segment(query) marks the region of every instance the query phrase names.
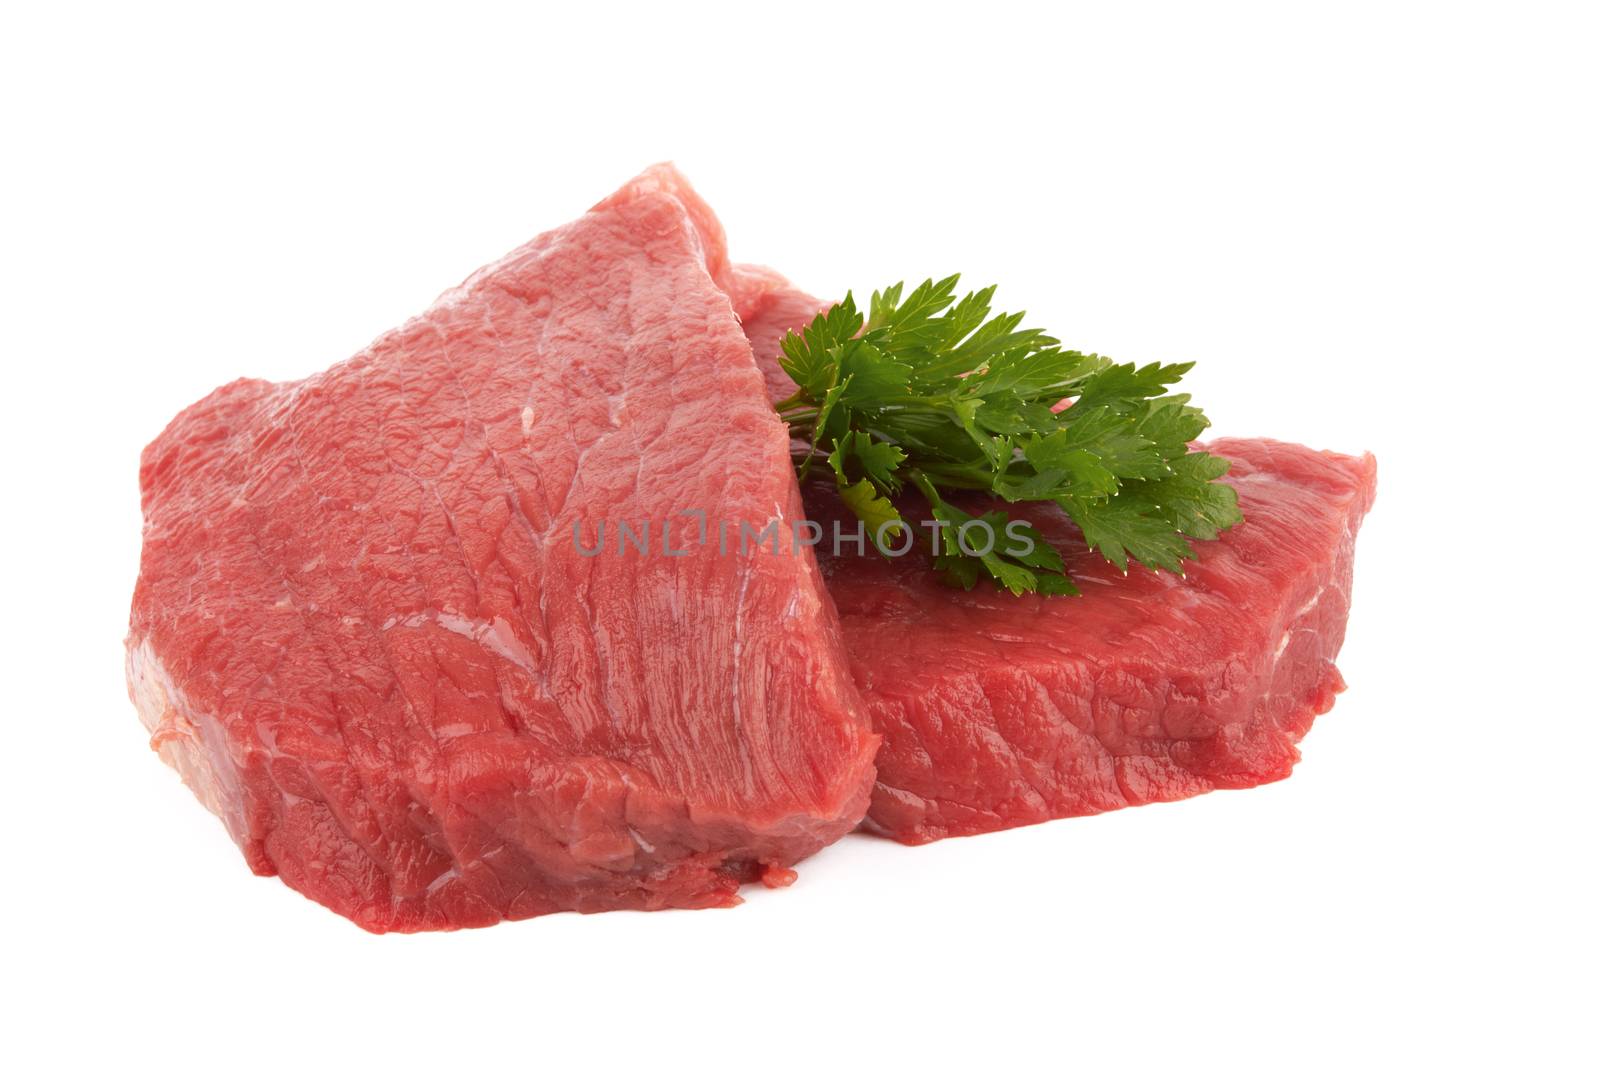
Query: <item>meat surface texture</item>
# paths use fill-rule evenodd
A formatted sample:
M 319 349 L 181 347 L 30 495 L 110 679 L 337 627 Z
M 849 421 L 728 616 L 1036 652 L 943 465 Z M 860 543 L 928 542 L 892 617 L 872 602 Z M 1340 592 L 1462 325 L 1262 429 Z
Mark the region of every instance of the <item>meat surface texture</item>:
M 1223 439 L 1206 447 L 1228 459 L 1246 521 L 1214 542 L 1200 543 L 1184 578 L 1134 567 L 1126 577 L 1088 550 L 1059 510 L 1049 505 L 1012 508 L 1061 548 L 1082 598 L 1017 597 L 987 586 L 964 592 L 944 586 L 919 552 L 891 561 L 872 555 L 822 555 L 824 574 L 840 615 L 855 675 L 883 742 L 866 828 L 907 843 L 920 843 L 1269 782 L 1286 777 L 1299 757 L 1297 743 L 1344 686 L 1334 661 L 1343 639 L 1349 606 L 1355 538 L 1376 488 L 1376 461 L 1272 441 Z M 772 280 L 745 293 L 744 322 L 775 399 L 793 391 L 776 364 L 779 339 L 819 310 L 821 303 Z M 812 483 L 804 490 L 809 517 L 826 525 L 847 517 L 831 487 Z
M 793 549 L 791 520 L 801 513 L 786 440 L 727 294 L 740 292 L 717 221 L 673 169 L 653 168 L 575 222 L 520 247 L 357 356 L 295 384 L 236 380 L 185 411 L 144 451 L 141 473 L 145 539 L 128 640 L 129 689 L 156 748 L 225 824 L 252 866 L 373 931 L 445 930 L 564 910 L 692 908 L 735 904 L 740 881 L 788 882 L 792 864 L 852 829 L 866 811 L 877 743 L 850 677 L 835 614 L 810 551 Z M 725 554 L 697 540 L 694 512 L 760 530 L 777 518 L 781 550 Z M 617 521 L 649 527 L 649 552 L 618 537 Z

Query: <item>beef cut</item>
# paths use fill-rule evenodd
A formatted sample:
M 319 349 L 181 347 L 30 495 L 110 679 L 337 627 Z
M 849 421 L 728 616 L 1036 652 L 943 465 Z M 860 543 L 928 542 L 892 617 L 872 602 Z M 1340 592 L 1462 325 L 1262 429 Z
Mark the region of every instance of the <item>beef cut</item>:
M 727 294 L 740 292 L 717 220 L 671 168 L 653 168 L 575 222 L 523 245 L 357 356 L 297 383 L 236 380 L 180 414 L 145 451 L 140 474 L 146 535 L 127 644 L 130 691 L 157 749 L 226 825 L 250 864 L 372 931 L 442 930 L 558 911 L 729 905 L 743 880 L 788 881 L 790 865 L 855 827 L 868 803 L 877 740 L 852 685 L 835 615 L 810 552 L 794 550 L 790 520 L 801 513 L 786 440 Z M 780 551 L 723 552 L 692 513 L 762 531 L 776 518 Z
M 1057 507 L 1012 508 L 1061 548 L 1082 598 L 1021 597 L 983 586 L 966 593 L 943 585 L 919 552 L 893 560 L 847 553 L 821 561 L 852 657 L 853 671 L 883 742 L 866 828 L 911 844 L 1270 782 L 1287 776 L 1299 756 L 1296 744 L 1344 686 L 1335 663 L 1348 615 L 1355 536 L 1376 492 L 1376 461 L 1267 440 L 1224 439 L 1205 446 L 1228 460 L 1246 520 L 1214 542 L 1202 542 L 1185 578 L 1135 567 L 1125 577 L 1087 549 Z M 738 302 L 774 399 L 793 391 L 776 362 L 781 335 L 804 324 L 822 305 L 764 272 L 749 272 Z M 804 491 L 809 517 L 826 525 L 847 516 L 830 486 L 813 482 Z

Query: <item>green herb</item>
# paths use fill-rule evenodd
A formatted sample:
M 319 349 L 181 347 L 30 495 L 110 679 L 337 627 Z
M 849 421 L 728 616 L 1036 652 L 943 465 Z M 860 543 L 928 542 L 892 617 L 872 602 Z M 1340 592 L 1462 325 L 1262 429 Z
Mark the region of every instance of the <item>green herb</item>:
M 850 295 L 783 340 L 781 364 L 799 389 L 777 407 L 795 437 L 809 446 L 797 461 L 802 479 L 829 469 L 844 501 L 880 544 L 898 550 L 915 531 L 893 502 L 909 485 L 925 498 L 936 522 L 933 565 L 965 589 L 986 577 L 1014 593 L 1077 594 L 1058 552 L 1003 510 L 967 511 L 946 499 L 941 491 L 976 490 L 1006 502 L 1045 501 L 1057 503 L 1096 551 L 1125 572 L 1130 561 L 1182 574 L 1183 561 L 1194 557 L 1190 539 L 1211 539 L 1242 519 L 1234 489 L 1215 481 L 1228 471 L 1228 461 L 1188 447 L 1210 423 L 1186 395 L 1167 392 L 1193 364 L 1124 364 L 1066 349 L 1040 329 L 1021 329 L 1023 314 L 990 314 L 993 287 L 955 299 L 958 276 L 928 281 L 904 296 L 901 283 L 874 293 L 865 319 Z

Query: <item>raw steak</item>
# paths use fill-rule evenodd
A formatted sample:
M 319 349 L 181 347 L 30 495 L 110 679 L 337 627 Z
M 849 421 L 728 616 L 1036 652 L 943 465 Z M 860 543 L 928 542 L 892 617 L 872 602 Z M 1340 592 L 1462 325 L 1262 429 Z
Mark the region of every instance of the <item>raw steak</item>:
M 355 357 L 296 384 L 237 380 L 179 415 L 144 454 L 141 475 L 146 535 L 128 642 L 129 688 L 157 749 L 226 825 L 252 866 L 373 931 L 445 930 L 556 911 L 715 906 L 736 903 L 740 880 L 790 881 L 788 866 L 852 829 L 866 810 L 877 744 L 850 679 L 835 616 L 809 551 L 793 552 L 788 519 L 801 511 L 786 441 L 725 291 L 736 291 L 716 219 L 673 170 L 651 169 L 580 219 L 521 247 Z M 758 529 L 778 517 L 783 550 L 724 554 L 696 540 L 691 510 Z M 580 552 L 594 550 L 599 522 L 651 523 L 649 554 L 616 536 L 593 558 Z M 661 519 L 673 519 L 672 556 L 662 546 Z
M 883 741 L 867 828 L 911 844 L 1278 780 L 1299 760 L 1296 744 L 1344 686 L 1333 661 L 1345 632 L 1356 533 L 1375 493 L 1375 461 L 1266 440 L 1217 440 L 1206 447 L 1230 460 L 1246 521 L 1216 542 L 1202 543 L 1185 579 L 1136 567 L 1126 577 L 1088 551 L 1056 507 L 1015 508 L 1063 550 L 1082 598 L 1017 597 L 988 587 L 965 592 L 945 587 L 917 552 L 895 561 L 846 553 L 821 562 L 851 651 L 853 670 Z M 750 272 L 740 298 L 743 319 L 775 399 L 793 391 L 775 362 L 782 333 L 807 321 L 822 305 L 762 272 Z M 810 484 L 804 496 L 810 517 L 825 524 L 848 516 L 828 485 Z

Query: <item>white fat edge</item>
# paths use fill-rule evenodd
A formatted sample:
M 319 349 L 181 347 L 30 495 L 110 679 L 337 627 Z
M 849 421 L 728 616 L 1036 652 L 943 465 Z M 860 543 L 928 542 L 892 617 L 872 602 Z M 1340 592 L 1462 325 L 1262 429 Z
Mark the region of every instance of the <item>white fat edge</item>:
M 181 779 L 203 804 L 224 823 L 233 838 L 242 845 L 248 838 L 242 816 L 242 789 L 230 765 L 215 763 L 208 753 L 198 715 L 194 712 L 146 638 L 129 651 L 127 669 L 130 694 L 142 724 L 151 735 L 151 744 L 161 759 L 178 772 Z

